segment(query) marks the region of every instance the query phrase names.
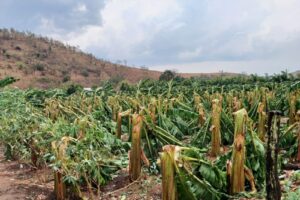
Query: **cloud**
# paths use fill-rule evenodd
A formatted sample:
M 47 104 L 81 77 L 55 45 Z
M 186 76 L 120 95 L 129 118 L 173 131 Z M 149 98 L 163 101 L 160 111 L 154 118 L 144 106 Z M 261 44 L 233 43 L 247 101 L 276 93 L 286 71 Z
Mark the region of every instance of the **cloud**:
M 7 0 L 0 9 L 0 25 L 11 25 L 32 30 L 38 33 L 58 39 L 94 54 L 99 57 L 109 59 L 113 61 L 120 59 L 126 59 L 129 64 L 144 65 L 155 68 L 165 66 L 176 66 L 178 70 L 187 69 L 194 71 L 214 70 L 223 66 L 229 70 L 240 70 L 239 66 L 243 66 L 246 71 L 256 71 L 262 73 L 268 71 L 275 72 L 284 68 L 294 69 L 300 62 L 300 58 L 297 54 L 300 50 L 300 0 L 246 0 L 242 1 L 230 0 L 184 0 L 154 0 L 150 1 L 136 0 L 91 0 L 87 1 L 75 0 L 55 0 L 51 1 L 43 0 L 38 5 L 36 0 L 30 0 L 18 3 L 14 0 Z M 267 64 L 270 68 L 264 68 Z
M 83 13 L 88 11 L 88 10 L 85 4 L 82 3 L 78 3 L 76 7 L 74 9 L 75 12 L 79 12 Z
M 130 59 L 138 55 L 142 52 L 143 55 L 148 55 L 152 53 L 147 47 L 155 37 L 158 34 L 165 29 L 169 28 L 174 30 L 179 28 L 184 25 L 181 23 L 176 23 L 177 16 L 180 15 L 181 9 L 175 0 L 171 0 L 157 1 L 159 0 L 150 1 L 130 0 L 132 1 L 113 0 L 107 1 L 104 7 L 99 13 L 102 23 L 97 25 L 90 25 L 82 27 L 80 31 L 72 32 L 66 35 L 63 39 L 69 43 L 75 45 L 79 45 L 82 49 L 87 50 L 92 49 L 102 51 L 108 58 L 117 59 L 125 58 Z
M 201 56 L 202 50 L 200 47 L 197 48 L 191 51 L 186 51 L 180 52 L 178 56 L 179 58 L 179 59 L 183 60 L 187 60 L 199 57 Z

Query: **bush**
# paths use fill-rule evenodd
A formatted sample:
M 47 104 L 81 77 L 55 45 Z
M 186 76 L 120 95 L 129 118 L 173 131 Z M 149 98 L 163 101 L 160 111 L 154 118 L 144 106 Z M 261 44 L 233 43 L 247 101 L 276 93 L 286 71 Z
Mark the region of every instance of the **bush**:
M 85 69 L 83 69 L 80 73 L 82 76 L 87 77 L 89 76 L 89 72 Z
M 45 68 L 42 64 L 38 63 L 39 64 L 36 64 L 33 66 L 34 70 L 40 71 L 44 71 L 45 69 Z
M 70 84 L 66 90 L 67 95 L 70 95 L 78 91 L 82 91 L 83 89 L 83 87 L 81 85 L 77 84 L 71 84 L 71 86 Z
M 16 64 L 19 70 L 22 70 L 25 66 L 25 64 L 21 62 L 17 62 Z
M 109 81 L 114 85 L 116 85 L 125 79 L 124 78 L 122 75 L 115 75 L 111 77 Z
M 65 75 L 67 76 L 64 76 L 62 81 L 63 83 L 67 82 L 71 80 L 71 77 L 69 75 Z
M 176 74 L 175 72 L 170 70 L 167 70 L 165 71 L 160 75 L 159 80 L 162 81 L 169 81 L 175 78 Z

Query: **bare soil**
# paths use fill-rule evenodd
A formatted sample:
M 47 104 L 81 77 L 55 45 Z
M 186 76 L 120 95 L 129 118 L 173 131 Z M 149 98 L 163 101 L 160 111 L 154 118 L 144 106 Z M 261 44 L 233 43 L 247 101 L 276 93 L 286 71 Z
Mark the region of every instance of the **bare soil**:
M 161 200 L 161 182 L 158 176 L 149 175 L 143 172 L 139 179 L 133 182 L 130 182 L 127 170 L 121 170 L 117 176 L 110 182 L 102 188 L 101 196 L 101 200 Z
M 28 165 L 17 161 L 6 161 L 3 154 L 3 149 L 0 145 L 0 200 L 50 200 L 55 199 L 53 191 L 54 191 L 53 172 L 49 169 L 43 169 L 39 170 L 33 169 Z M 100 196 L 93 199 L 108 200 L 161 200 L 161 183 L 160 176 L 149 175 L 145 169 L 138 180 L 130 182 L 127 169 L 123 169 L 118 172 L 110 182 L 101 188 Z M 290 180 L 294 170 L 284 170 L 283 177 L 281 180 L 282 187 L 286 181 Z M 291 191 L 295 191 L 300 185 L 299 180 L 294 180 L 291 184 Z M 226 147 L 224 151 L 228 151 Z
M 25 164 L 21 163 L 17 161 L 9 161 L 5 160 L 3 153 L 3 149 L 4 148 L 0 147 L 0 200 L 22 200 L 26 199 L 31 200 L 50 200 L 54 199 L 53 192 L 53 180 L 49 176 L 49 169 L 38 170 L 34 170 L 29 166 Z
M 37 170 L 26 164 L 16 161 L 11 161 L 5 160 L 3 153 L 3 149 L 0 145 L 0 200 L 55 200 L 54 192 L 54 187 L 53 174 L 51 169 L 41 169 Z M 161 199 L 161 185 L 159 176 L 150 176 L 144 171 L 138 181 L 130 182 L 127 169 L 118 171 L 120 172 L 106 185 L 102 186 L 99 198 L 94 199 L 113 200 L 157 200 Z

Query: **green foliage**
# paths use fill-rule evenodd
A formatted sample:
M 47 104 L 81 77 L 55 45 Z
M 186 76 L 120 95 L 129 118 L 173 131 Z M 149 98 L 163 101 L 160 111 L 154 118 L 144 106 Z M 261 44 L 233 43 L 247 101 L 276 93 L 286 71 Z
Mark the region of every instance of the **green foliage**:
M 80 71 L 80 74 L 85 77 L 88 77 L 89 75 L 89 73 L 87 69 L 84 69 Z
M 253 75 L 250 80 L 246 77 L 227 78 L 208 80 L 194 78 L 190 79 L 174 79 L 167 81 L 144 80 L 133 86 L 123 81 L 118 89 L 115 82 L 111 80 L 102 83 L 100 87 L 96 87 L 91 91 L 84 91 L 80 85 L 67 85 L 64 89 L 43 90 L 29 89 L 24 91 L 20 90 L 4 89 L 0 91 L 0 142 L 5 146 L 7 159 L 18 159 L 33 164 L 32 155 L 37 154 L 37 164 L 50 167 L 55 171 L 59 170 L 63 174 L 65 182 L 76 187 L 85 187 L 90 184 L 96 187 L 107 183 L 116 171 L 128 165 L 128 156 L 127 152 L 130 148 L 130 140 L 132 128 L 130 115 L 122 118 L 121 125 L 122 132 L 128 139 L 121 141 L 115 137 L 116 123 L 113 118 L 115 113 L 129 110 L 133 113 L 142 114 L 144 126 L 141 137 L 143 150 L 150 161 L 150 167 L 149 171 L 157 173 L 157 166 L 156 161 L 163 146 L 173 144 L 183 149 L 176 161 L 176 182 L 179 199 L 227 199 L 226 161 L 231 158 L 234 128 L 233 105 L 233 98 L 236 97 L 249 114 L 246 133 L 246 166 L 251 169 L 255 178 L 258 191 L 263 194 L 265 171 L 265 145 L 257 136 L 258 104 L 265 99 L 266 103 L 266 111 L 272 109 L 281 109 L 287 117 L 290 106 L 286 98 L 291 93 L 295 94 L 297 98 L 296 109 L 299 109 L 299 83 L 287 79 L 280 83 L 269 82 Z M 211 99 L 220 98 L 222 107 L 221 118 L 221 128 L 222 142 L 225 146 L 225 150 L 218 158 L 210 159 L 209 155 L 211 131 L 212 108 Z M 282 125 L 281 130 L 282 134 L 279 145 L 282 150 L 279 154 L 289 160 L 297 153 L 296 125 L 292 128 Z M 199 112 L 194 95 L 198 95 L 203 107 L 205 122 L 199 125 Z M 15 80 L 11 77 L 0 81 L 2 87 Z M 246 193 L 239 195 L 249 196 L 249 187 L 246 182 Z
M 45 70 L 45 66 L 43 64 L 39 63 L 33 65 L 33 69 L 39 71 L 44 71 Z
M 169 81 L 175 78 L 176 74 L 175 72 L 170 70 L 167 70 L 165 71 L 160 75 L 159 80 L 162 81 Z
M 16 79 L 13 77 L 7 77 L 1 80 L 0 81 L 0 88 L 4 87 L 13 83 L 19 80 L 17 79 Z

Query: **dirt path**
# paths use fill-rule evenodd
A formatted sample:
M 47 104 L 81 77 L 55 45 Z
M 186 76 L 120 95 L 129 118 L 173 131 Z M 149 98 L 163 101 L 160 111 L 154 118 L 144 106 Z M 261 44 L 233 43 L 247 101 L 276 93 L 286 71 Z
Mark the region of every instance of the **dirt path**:
M 52 194 L 53 188 L 53 182 L 49 176 L 49 173 L 45 170 L 31 170 L 29 166 L 20 163 L 16 161 L 6 161 L 3 154 L 3 148 L 4 147 L 0 146 L 0 199 L 3 200 L 49 200 L 54 199 Z

